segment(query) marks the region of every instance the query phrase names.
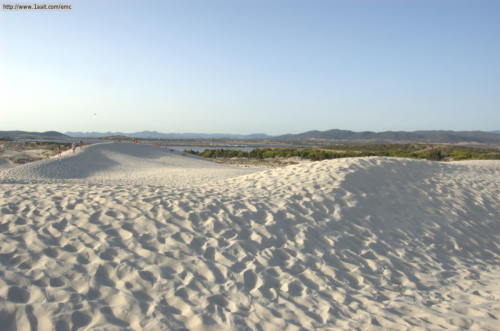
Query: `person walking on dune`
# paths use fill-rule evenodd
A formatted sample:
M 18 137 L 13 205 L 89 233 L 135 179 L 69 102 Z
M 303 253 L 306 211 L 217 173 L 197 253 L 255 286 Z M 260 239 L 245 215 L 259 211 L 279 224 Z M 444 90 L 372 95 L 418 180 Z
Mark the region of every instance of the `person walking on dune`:
M 74 154 L 76 150 L 76 148 L 77 146 L 75 142 L 73 142 L 71 146 L 71 147 L 73 151 Z

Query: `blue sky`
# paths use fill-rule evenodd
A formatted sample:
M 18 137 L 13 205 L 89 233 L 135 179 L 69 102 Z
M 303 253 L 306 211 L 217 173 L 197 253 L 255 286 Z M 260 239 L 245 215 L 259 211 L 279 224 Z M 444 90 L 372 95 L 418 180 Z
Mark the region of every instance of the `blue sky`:
M 163 132 L 251 133 L 260 132 L 274 134 L 334 128 L 371 131 L 438 129 L 467 130 L 500 130 L 500 1 L 465 0 L 300 0 L 262 0 L 145 1 L 69 1 L 74 8 L 70 11 L 0 11 L 0 130 L 125 131 L 157 130 Z

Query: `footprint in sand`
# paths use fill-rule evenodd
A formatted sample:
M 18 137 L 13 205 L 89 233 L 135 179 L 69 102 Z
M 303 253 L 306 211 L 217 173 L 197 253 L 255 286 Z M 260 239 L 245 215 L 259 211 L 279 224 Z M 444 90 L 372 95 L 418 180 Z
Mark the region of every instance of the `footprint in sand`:
M 114 260 L 114 259 L 118 254 L 116 250 L 112 248 L 107 248 L 106 250 L 99 255 L 103 260 L 110 261 Z
M 111 279 L 106 269 L 101 265 L 102 266 L 99 266 L 95 274 L 95 280 L 99 283 L 105 286 L 113 287 L 116 285 L 115 284 Z
M 66 244 L 66 245 L 62 247 L 62 249 L 68 252 L 73 253 L 77 251 L 77 248 L 74 246 L 70 244 Z
M 25 289 L 15 286 L 11 286 L 8 291 L 7 298 L 9 301 L 17 303 L 26 303 L 29 301 L 30 297 L 30 292 L 29 292 Z
M 15 222 L 16 225 L 25 225 L 27 223 L 26 219 L 20 217 L 19 216 Z
M 52 226 L 56 229 L 62 232 L 67 227 L 68 223 L 69 222 L 65 219 L 63 219 L 63 220 L 57 223 L 53 223 Z
M 298 297 L 302 296 L 304 289 L 304 288 L 300 282 L 298 281 L 293 281 L 289 284 L 288 285 L 288 292 L 291 296 Z
M 244 279 L 244 284 L 245 290 L 249 292 L 250 291 L 255 288 L 256 283 L 257 279 L 256 274 L 251 270 L 246 270 L 243 275 Z
M 63 279 L 56 277 L 58 278 L 51 278 L 49 283 L 51 287 L 61 287 L 65 284 Z
M 207 260 L 213 260 L 215 259 L 216 249 L 213 247 L 208 247 L 205 251 L 203 255 Z
M 80 311 L 77 311 L 73 313 L 71 318 L 73 326 L 72 330 L 77 330 L 84 327 L 90 323 L 91 321 L 91 317 L 87 314 Z
M 78 255 L 77 260 L 78 263 L 83 264 L 85 265 L 90 263 L 89 258 L 88 260 L 88 256 L 80 255 Z
M 55 323 L 55 331 L 69 331 L 70 329 L 69 325 L 66 321 L 62 320 L 60 320 Z
M 154 276 L 152 272 L 148 271 L 141 271 L 140 270 L 139 275 L 143 280 L 150 282 L 153 286 L 155 284 L 157 280 L 155 276 Z
M 28 270 L 32 268 L 32 266 L 30 262 L 25 262 L 21 263 L 18 267 L 20 269 L 24 270 Z
M 58 257 L 58 253 L 56 249 L 54 248 L 45 248 L 43 251 L 45 255 L 47 255 L 49 257 L 56 258 Z
M 160 274 L 161 278 L 165 279 L 170 280 L 174 279 L 174 277 L 178 272 L 171 267 L 169 266 L 163 266 L 161 267 L 160 268 Z

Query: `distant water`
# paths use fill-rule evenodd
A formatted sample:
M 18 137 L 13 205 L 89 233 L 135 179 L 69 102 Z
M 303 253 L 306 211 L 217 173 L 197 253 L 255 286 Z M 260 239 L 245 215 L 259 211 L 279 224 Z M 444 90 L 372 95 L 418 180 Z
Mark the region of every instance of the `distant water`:
M 250 146 L 234 145 L 228 144 L 206 145 L 199 145 L 195 146 L 189 145 L 171 145 L 167 143 L 163 142 L 141 141 L 141 144 L 151 145 L 157 145 L 163 147 L 165 147 L 179 151 L 189 150 L 193 150 L 197 152 L 201 152 L 208 149 L 210 150 L 217 149 L 236 150 L 240 151 L 249 152 L 257 148 L 291 148 L 302 147 L 300 146 L 279 145 L 275 144 L 253 144 Z M 68 143 L 77 142 L 77 143 L 81 140 L 86 144 L 90 144 L 107 142 L 111 142 L 116 140 L 97 139 L 91 138 L 75 138 L 67 137 L 69 138 L 45 139 L 16 139 L 17 141 L 22 142 L 36 141 L 39 142 L 47 142 Z
M 242 151 L 249 152 L 256 148 L 252 147 L 230 146 L 216 146 L 212 145 L 202 146 L 171 146 L 167 145 L 166 147 L 176 150 L 181 151 L 188 150 L 192 150 L 197 152 L 201 152 L 208 149 L 212 150 L 215 149 L 237 150 Z
M 201 146 L 179 145 L 161 145 L 172 149 L 180 151 L 189 150 L 193 150 L 197 152 L 201 152 L 205 150 L 223 149 L 228 150 L 236 150 L 240 151 L 249 152 L 255 149 L 260 148 L 290 148 L 307 147 L 305 146 L 298 146 L 280 145 L 258 144 L 254 144 L 250 146 L 232 145 L 209 145 Z

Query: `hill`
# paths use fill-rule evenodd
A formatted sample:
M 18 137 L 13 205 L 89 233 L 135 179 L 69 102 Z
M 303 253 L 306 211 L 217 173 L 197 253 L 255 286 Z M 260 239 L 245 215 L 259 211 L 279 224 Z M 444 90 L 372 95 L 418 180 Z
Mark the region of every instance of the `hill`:
M 66 132 L 65 134 L 71 137 L 99 138 L 117 136 L 130 137 L 144 139 L 217 139 L 254 140 L 268 140 L 293 142 L 331 142 L 348 143 L 352 142 L 371 143 L 447 143 L 455 144 L 462 143 L 495 144 L 500 144 L 500 131 L 484 132 L 486 131 L 456 131 L 444 130 L 414 131 L 410 132 L 406 131 L 388 131 L 380 132 L 366 131 L 358 132 L 347 130 L 331 129 L 333 130 L 322 131 L 314 130 L 296 134 L 289 134 L 274 136 L 261 133 L 251 134 L 230 134 L 216 133 L 212 134 L 198 133 L 162 133 L 154 131 L 145 131 L 129 133 L 117 132 Z
M 0 138 L 8 138 L 12 139 L 17 138 L 68 138 L 68 136 L 62 133 L 55 131 L 38 132 L 16 131 L 0 131 Z
M 67 135 L 71 137 L 76 137 L 97 138 L 115 136 L 122 136 L 145 139 L 265 139 L 271 137 L 267 135 L 258 133 L 256 134 L 233 134 L 215 133 L 211 134 L 195 133 L 162 133 L 154 131 L 143 131 L 139 132 L 128 133 L 120 132 L 66 132 Z
M 472 143 L 495 144 L 500 144 L 500 137 L 497 133 L 478 131 L 447 131 L 443 130 L 425 131 L 414 131 L 410 132 L 404 131 L 392 131 L 376 132 L 368 131 L 358 132 L 346 130 L 333 129 L 325 131 L 312 131 L 296 134 L 288 134 L 275 137 L 275 139 L 293 141 L 355 141 L 375 143 L 407 143 L 411 142 L 428 143 Z

